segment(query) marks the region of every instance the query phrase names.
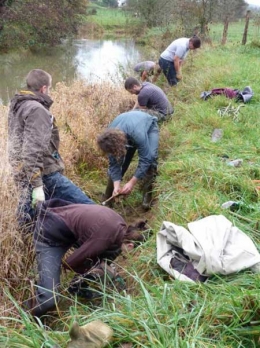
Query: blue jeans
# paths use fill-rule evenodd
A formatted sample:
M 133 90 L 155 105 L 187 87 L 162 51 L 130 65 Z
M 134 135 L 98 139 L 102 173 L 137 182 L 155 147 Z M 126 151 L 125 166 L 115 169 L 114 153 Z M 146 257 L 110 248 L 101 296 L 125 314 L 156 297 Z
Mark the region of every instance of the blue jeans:
M 59 172 L 58 172 L 47 175 L 44 175 L 42 178 L 43 181 L 46 200 L 54 198 L 59 198 L 73 203 L 82 204 L 95 204 L 83 191 L 70 180 Z
M 173 61 L 169 61 L 164 59 L 165 58 L 160 57 L 159 61 L 159 65 L 163 71 L 164 74 L 170 86 L 172 86 L 177 85 L 178 81 L 176 77 L 176 72 Z
M 82 204 L 95 204 L 83 191 L 70 180 L 59 172 L 55 172 L 48 175 L 44 175 L 42 178 L 46 200 L 53 198 L 59 198 L 73 203 Z M 26 183 L 22 183 L 18 186 L 20 186 L 21 194 L 19 203 L 18 208 L 18 222 L 20 227 L 24 227 L 24 225 L 31 225 L 35 217 L 35 211 L 32 207 L 32 188 L 30 184 Z

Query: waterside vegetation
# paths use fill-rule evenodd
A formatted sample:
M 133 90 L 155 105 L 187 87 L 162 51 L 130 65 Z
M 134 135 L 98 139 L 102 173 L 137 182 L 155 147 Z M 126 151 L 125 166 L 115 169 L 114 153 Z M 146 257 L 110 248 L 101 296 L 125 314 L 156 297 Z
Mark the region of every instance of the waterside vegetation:
M 160 138 L 159 175 L 157 179 L 154 205 L 151 211 L 145 215 L 139 208 L 140 198 L 138 190 L 117 204 L 116 209 L 129 220 L 138 216 L 146 217 L 153 231 L 148 241 L 125 260 L 118 259 L 122 275 L 126 280 L 127 290 L 120 293 L 114 288 L 101 287 L 103 295 L 101 301 L 90 303 L 78 298 L 71 298 L 65 289 L 71 275 L 63 274 L 63 298 L 58 312 L 51 313 L 43 322 L 36 322 L 19 307 L 23 299 L 31 293 L 35 275 L 34 260 L 30 236 L 22 236 L 17 230 L 15 222 L 15 212 L 17 193 L 12 181 L 7 155 L 7 107 L 1 105 L 0 152 L 1 159 L 0 174 L 0 188 L 2 196 L 0 203 L 1 259 L 0 284 L 0 347 L 53 347 L 55 343 L 65 348 L 68 337 L 68 330 L 75 319 L 81 324 L 100 318 L 114 329 L 114 340 L 110 347 L 115 347 L 124 342 L 132 343 L 133 347 L 205 347 L 210 348 L 235 347 L 254 348 L 259 347 L 260 327 L 259 295 L 260 275 L 246 271 L 230 276 L 214 276 L 205 284 L 193 284 L 174 281 L 156 264 L 156 233 L 165 219 L 186 227 L 188 222 L 213 214 L 223 214 L 250 237 L 260 247 L 260 212 L 259 192 L 253 180 L 260 179 L 260 151 L 259 128 L 260 93 L 259 80 L 260 76 L 259 47 L 250 42 L 242 47 L 236 40 L 225 46 L 205 44 L 198 52 L 191 52 L 183 68 L 183 81 L 175 88 L 169 88 L 163 76 L 157 82 L 164 89 L 175 108 L 174 118 L 161 126 Z M 84 189 L 96 202 L 100 202 L 100 195 L 105 187 L 107 162 L 97 150 L 95 140 L 97 135 L 119 113 L 130 108 L 134 99 L 119 85 L 86 85 L 78 80 L 71 87 L 59 82 L 52 94 L 54 101 L 52 112 L 56 115 L 61 131 L 61 147 L 67 170 L 67 175 Z M 216 96 L 205 101 L 200 98 L 200 93 L 216 87 L 226 87 L 242 89 L 249 84 L 255 95 L 248 104 L 242 105 L 222 96 Z M 231 200 L 245 203 L 235 212 L 222 209 L 221 204 Z M 238 117 L 228 114 L 221 116 L 217 109 L 229 106 L 239 108 Z M 213 129 L 222 129 L 223 137 L 217 142 L 210 141 Z M 230 159 L 244 159 L 240 167 L 229 166 L 225 160 L 226 156 Z M 160 51 L 159 43 L 154 42 L 154 49 Z

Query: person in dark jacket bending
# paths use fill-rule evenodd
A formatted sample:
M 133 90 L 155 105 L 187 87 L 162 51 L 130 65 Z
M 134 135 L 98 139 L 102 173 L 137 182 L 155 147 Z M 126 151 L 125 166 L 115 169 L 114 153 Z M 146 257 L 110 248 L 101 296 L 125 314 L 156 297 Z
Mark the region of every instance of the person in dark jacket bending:
M 108 256 L 111 262 L 123 251 L 129 251 L 134 248 L 134 242 L 141 242 L 144 238 L 142 234 L 132 226 L 128 226 L 123 218 L 110 208 L 98 205 L 73 204 L 73 203 L 57 199 L 53 199 L 39 204 L 37 208 L 39 212 L 34 233 L 34 243 L 36 254 L 38 268 L 39 278 L 36 291 L 36 296 L 25 303 L 25 307 L 30 310 L 32 315 L 39 317 L 45 314 L 54 307 L 58 298 L 58 286 L 60 283 L 61 263 L 64 255 L 70 248 L 76 244 L 78 248 L 64 260 L 64 267 L 77 273 L 81 274 L 85 273 Z
M 9 158 L 13 171 L 14 179 L 18 189 L 20 197 L 18 216 L 19 223 L 21 227 L 33 220 L 34 216 L 34 208 L 37 202 L 52 198 L 59 198 L 76 203 L 93 204 L 92 200 L 67 178 L 62 174 L 64 170 L 64 164 L 59 153 L 59 133 L 55 119 L 50 112 L 50 108 L 53 102 L 49 95 L 52 82 L 51 76 L 46 72 L 40 69 L 33 69 L 28 74 L 26 78 L 27 88 L 17 93 L 11 101 L 8 119 L 8 134 Z
M 125 88 L 129 93 L 137 95 L 137 99 L 133 109 L 145 111 L 152 116 L 156 116 L 158 118 L 158 122 L 167 120 L 171 118 L 174 111 L 172 106 L 162 89 L 155 85 L 149 82 L 143 82 L 141 83 L 136 79 L 132 77 L 128 77 L 125 81 Z
M 131 193 L 138 180 L 144 179 L 144 188 L 143 201 L 142 205 L 144 209 L 149 209 L 151 204 L 152 196 L 152 185 L 157 172 L 157 160 L 158 154 L 159 132 L 157 121 L 157 117 L 149 115 L 145 111 L 132 111 L 123 113 L 116 117 L 109 126 L 97 139 L 98 146 L 105 154 L 109 155 L 109 168 L 108 173 L 109 177 L 105 195 L 105 199 L 118 194 L 126 195 Z M 138 153 L 138 165 L 132 178 L 121 187 L 121 181 L 132 160 L 137 149 Z

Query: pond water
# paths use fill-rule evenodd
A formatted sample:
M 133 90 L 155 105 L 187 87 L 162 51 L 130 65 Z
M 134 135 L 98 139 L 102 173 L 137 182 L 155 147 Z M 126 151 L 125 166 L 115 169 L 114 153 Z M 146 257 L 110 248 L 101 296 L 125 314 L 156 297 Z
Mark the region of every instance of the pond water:
M 133 40 L 93 40 L 82 39 L 75 40 L 71 43 L 65 43 L 61 46 L 46 50 L 40 50 L 35 53 L 29 52 L 4 54 L 0 55 L 0 103 L 7 104 L 17 90 L 25 86 L 25 77 L 31 69 L 38 68 L 45 70 L 51 74 L 53 78 L 53 87 L 58 82 L 64 81 L 69 84 L 76 79 L 84 79 L 87 83 L 98 82 L 108 80 L 114 83 L 121 82 L 126 75 L 130 76 L 133 72 L 133 66 L 137 63 L 145 59 L 145 55 L 144 48 L 136 45 Z

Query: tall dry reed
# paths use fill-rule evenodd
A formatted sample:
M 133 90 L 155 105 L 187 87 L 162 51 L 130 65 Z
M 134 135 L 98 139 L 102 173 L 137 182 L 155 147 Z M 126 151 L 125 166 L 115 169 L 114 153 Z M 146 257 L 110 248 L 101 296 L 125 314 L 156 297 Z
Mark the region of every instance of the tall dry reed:
M 81 163 L 85 163 L 89 175 L 93 169 L 103 168 L 105 173 L 107 164 L 105 159 L 98 151 L 96 144 L 96 137 L 109 123 L 113 118 L 133 105 L 133 97 L 120 86 L 111 85 L 106 83 L 95 85 L 87 85 L 78 80 L 69 87 L 62 83 L 58 83 L 52 94 L 54 102 L 51 110 L 59 125 L 61 138 L 60 150 L 66 166 L 66 175 L 79 185 L 81 180 L 77 173 L 77 166 Z M 16 223 L 16 207 L 18 199 L 18 193 L 12 180 L 11 169 L 8 162 L 7 140 L 8 134 L 8 107 L 1 106 L 0 111 L 0 156 L 1 160 L 0 171 L 0 190 L 1 194 L 0 207 L 0 261 L 1 265 L 0 272 L 0 309 L 3 317 L 9 316 L 14 317 L 18 314 L 9 299 L 5 294 L 6 290 L 10 291 L 19 302 L 23 301 L 25 289 L 30 287 L 30 282 L 34 277 L 33 264 L 34 256 L 31 241 L 31 236 L 24 236 L 18 231 Z M 85 187 L 89 188 L 87 182 Z

